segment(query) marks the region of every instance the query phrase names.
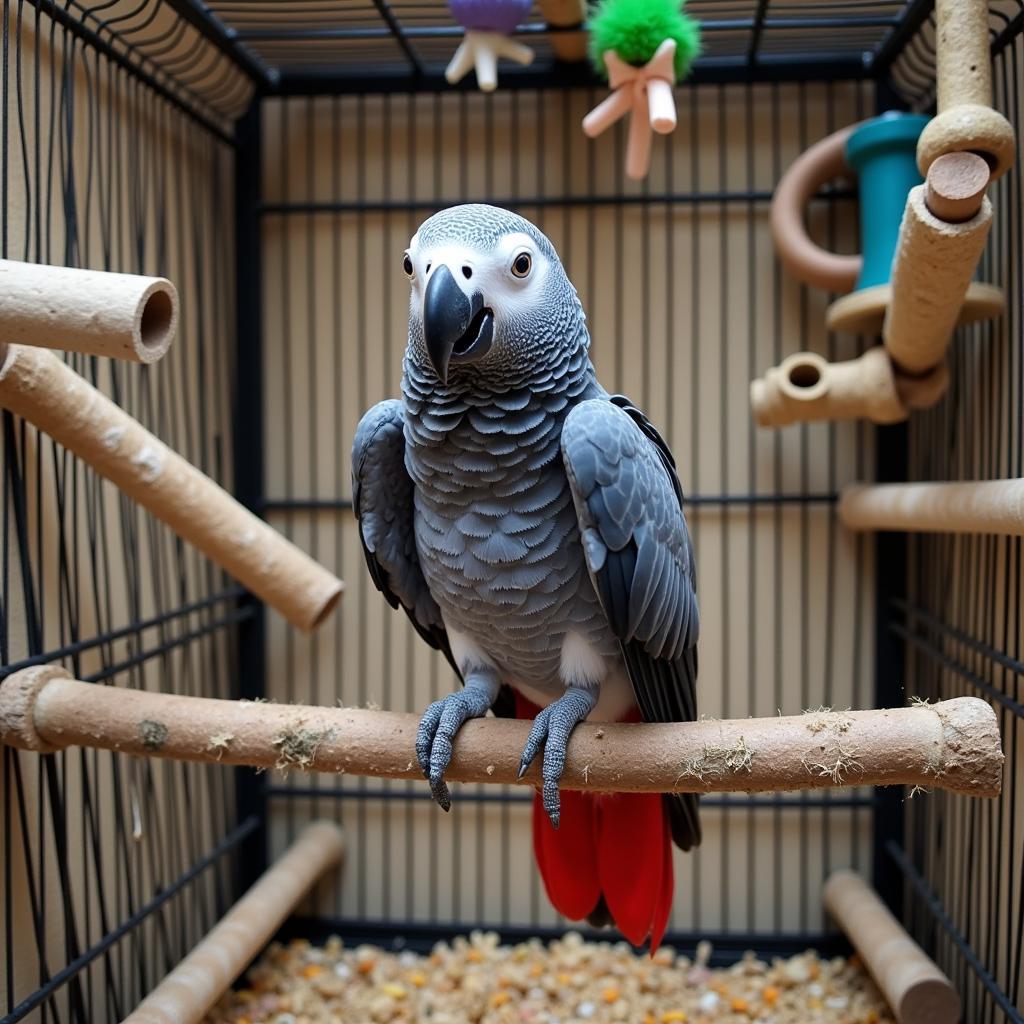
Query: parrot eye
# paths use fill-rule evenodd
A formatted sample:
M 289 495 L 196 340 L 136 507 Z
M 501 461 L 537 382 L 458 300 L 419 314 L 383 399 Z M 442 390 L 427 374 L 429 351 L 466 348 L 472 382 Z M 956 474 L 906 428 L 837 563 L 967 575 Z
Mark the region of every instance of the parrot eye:
M 532 259 L 528 252 L 521 252 L 514 260 L 512 266 L 512 274 L 518 278 L 524 278 L 528 276 L 532 267 Z
M 409 253 L 404 253 L 403 266 L 404 271 L 409 278 L 414 277 L 414 266 Z

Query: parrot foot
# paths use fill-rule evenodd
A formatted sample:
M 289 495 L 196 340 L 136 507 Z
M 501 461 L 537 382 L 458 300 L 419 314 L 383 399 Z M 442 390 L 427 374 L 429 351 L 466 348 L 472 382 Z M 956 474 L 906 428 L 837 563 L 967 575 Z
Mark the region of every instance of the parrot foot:
M 571 734 L 577 725 L 585 719 L 597 704 L 598 690 L 571 686 L 559 699 L 543 709 L 536 717 L 522 755 L 519 777 L 523 776 L 537 755 L 543 743 L 544 749 L 542 768 L 542 803 L 554 829 L 558 829 L 560 821 L 560 804 L 559 783 L 564 770 L 567 744 Z
M 485 716 L 497 694 L 497 683 L 482 677 L 469 677 L 463 690 L 449 695 L 431 704 L 423 714 L 417 731 L 416 750 L 420 767 L 430 784 L 433 798 L 444 811 L 449 811 L 451 806 L 450 792 L 442 776 L 451 762 L 454 736 L 467 720 Z

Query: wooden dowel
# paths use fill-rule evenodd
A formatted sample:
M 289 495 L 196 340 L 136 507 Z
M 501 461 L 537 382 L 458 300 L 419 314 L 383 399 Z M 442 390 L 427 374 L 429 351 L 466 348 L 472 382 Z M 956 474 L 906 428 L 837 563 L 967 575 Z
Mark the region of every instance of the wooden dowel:
M 79 457 L 247 587 L 296 626 L 308 631 L 318 625 L 336 604 L 343 588 L 340 580 L 240 504 L 212 480 L 174 452 L 48 350 L 12 345 L 0 346 L 0 406 L 26 419 Z
M 0 342 L 84 353 L 150 364 L 164 356 L 175 335 L 178 318 L 178 295 L 173 285 L 167 279 L 0 260 Z
M 982 154 L 989 165 L 993 179 L 1000 178 L 1012 165 L 1015 158 L 1015 138 L 1013 129 L 1004 116 L 992 109 L 991 64 L 988 0 L 936 0 L 936 73 L 938 114 L 925 128 L 918 141 L 917 158 L 919 169 L 923 177 L 937 158 L 947 153 L 970 152 Z
M 1024 478 L 1007 480 L 873 485 L 851 485 L 844 490 L 839 503 L 839 517 L 849 529 L 918 532 L 978 533 L 1024 536 Z
M 956 1024 L 960 1019 L 960 1000 L 950 981 L 906 932 L 870 887 L 855 873 L 843 870 L 831 875 L 824 888 L 824 906 L 850 940 L 895 1014 L 898 1024 Z
M 912 188 L 908 195 L 893 263 L 891 301 L 885 316 L 883 334 L 885 346 L 897 366 L 908 374 L 923 373 L 942 362 L 959 318 L 970 283 L 988 237 L 993 215 L 991 203 L 983 195 L 978 213 L 965 223 L 949 223 L 936 217 L 926 205 L 925 185 Z
M 321 821 L 309 825 L 274 865 L 270 867 L 175 969 L 168 974 L 134 1011 L 125 1018 L 123 1024 L 197 1024 L 260 951 L 319 878 L 340 861 L 343 853 L 342 829 L 332 823 Z
M 987 702 L 964 696 L 937 704 L 886 710 L 811 713 L 790 717 L 668 724 L 613 725 L 584 723 L 571 735 L 563 787 L 610 792 L 766 792 L 863 785 L 915 785 L 991 797 L 1000 792 L 1003 757 L 995 714 Z M 171 759 L 405 779 L 420 778 L 414 743 L 419 716 L 391 712 L 236 702 L 95 685 L 72 679 L 57 665 L 19 670 L 0 685 L 0 740 L 22 748 L 49 751 L 75 745 Z M 539 764 L 518 780 L 519 759 L 530 728 L 528 721 L 489 720 L 468 722 L 458 733 L 448 777 L 454 781 L 536 785 L 540 780 Z
M 925 186 L 925 202 L 931 213 L 940 220 L 952 223 L 963 223 L 975 217 L 981 209 L 990 178 L 988 164 L 977 154 L 960 152 L 945 154 L 934 161 L 928 171 Z

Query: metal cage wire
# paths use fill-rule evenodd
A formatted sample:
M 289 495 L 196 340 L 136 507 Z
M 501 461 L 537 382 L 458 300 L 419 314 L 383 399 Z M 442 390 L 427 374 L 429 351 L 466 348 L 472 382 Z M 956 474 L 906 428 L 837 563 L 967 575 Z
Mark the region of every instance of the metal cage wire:
M 599 94 L 588 70 L 557 67 L 536 12 L 522 29 L 539 60 L 501 77 L 508 93 L 485 99 L 461 89 L 445 98 L 441 72 L 455 40 L 442 3 L 334 0 L 279 5 L 239 0 L 4 1 L 0 248 L 4 257 L 166 274 L 182 287 L 184 324 L 173 354 L 156 369 L 71 362 L 172 445 L 350 578 L 352 611 L 310 643 L 283 629 L 206 563 L 34 430 L 4 413 L 3 675 L 25 664 L 62 659 L 81 679 L 212 696 L 274 696 L 334 702 L 324 670 L 342 665 L 345 700 L 411 707 L 450 682 L 369 589 L 351 543 L 344 450 L 359 412 L 397 380 L 402 328 L 397 285 L 372 310 L 363 301 L 417 222 L 445 202 L 480 198 L 517 207 L 552 235 L 591 305 L 599 369 L 654 409 L 686 466 L 691 521 L 719 582 L 748 567 L 755 580 L 734 599 L 719 585 L 715 614 L 739 619 L 715 640 L 725 661 L 722 706 L 731 715 L 788 698 L 787 660 L 760 665 L 752 629 L 796 648 L 795 700 L 825 703 L 975 693 L 994 702 L 1008 755 L 1006 794 L 995 804 L 867 791 L 798 798 L 706 800 L 706 817 L 732 842 L 716 848 L 725 865 L 676 869 L 698 906 L 695 919 L 673 918 L 677 942 L 711 934 L 722 950 L 839 948 L 820 920 L 812 884 L 788 892 L 777 873 L 789 855 L 809 878 L 842 861 L 867 869 L 964 995 L 968 1021 L 1023 1021 L 1024 823 L 1019 805 L 1020 541 L 980 537 L 861 540 L 844 556 L 832 505 L 846 475 L 873 476 L 876 432 L 865 427 L 802 428 L 789 439 L 758 435 L 727 407 L 731 389 L 790 348 L 817 347 L 838 358 L 862 345 L 821 332 L 818 300 L 784 281 L 762 230 L 772 185 L 799 147 L 877 107 L 934 102 L 932 3 L 690 0 L 689 11 L 706 22 L 706 49 L 682 95 L 679 145 L 658 156 L 648 185 L 624 185 L 614 143 L 588 155 L 572 136 L 579 113 Z M 352 854 L 344 890 L 320 893 L 292 929 L 424 941 L 478 924 L 497 924 L 511 937 L 560 929 L 532 876 L 517 876 L 512 838 L 523 795 L 462 786 L 457 823 L 440 822 L 415 786 L 291 777 L 279 779 L 79 751 L 47 757 L 3 753 L 3 1021 L 116 1020 L 176 962 L 310 813 L 335 815 L 351 827 Z M 952 396 L 879 442 L 878 475 L 924 480 L 1021 475 L 1020 172 L 995 185 L 996 222 L 982 274 L 1008 286 L 1005 320 L 959 333 Z M 1024 5 L 993 3 L 991 23 L 997 106 L 1018 126 Z M 618 344 L 637 267 L 652 279 L 638 355 Z M 820 197 L 813 216 L 830 243 L 848 238 L 852 197 L 836 189 Z M 717 392 L 714 426 L 729 443 L 702 446 L 696 415 L 704 362 Z M 852 668 L 841 649 L 822 653 L 814 634 L 842 629 L 854 636 Z M 421 860 L 440 893 L 419 908 L 409 882 Z M 506 852 L 461 885 L 453 865 L 480 867 L 491 833 Z M 767 917 L 754 897 L 761 862 L 775 865 Z M 476 160 L 476 132 L 499 154 L 507 131 L 520 156 Z M 742 267 L 742 303 L 727 288 L 705 289 Z M 334 399 L 332 435 L 322 437 L 317 418 Z M 513 911 L 515 890 L 530 885 L 527 916 Z M 663 282 L 695 276 L 678 294 Z M 284 342 L 298 360 L 279 362 Z M 318 161 L 338 170 L 322 181 Z M 689 369 L 689 391 L 673 385 Z

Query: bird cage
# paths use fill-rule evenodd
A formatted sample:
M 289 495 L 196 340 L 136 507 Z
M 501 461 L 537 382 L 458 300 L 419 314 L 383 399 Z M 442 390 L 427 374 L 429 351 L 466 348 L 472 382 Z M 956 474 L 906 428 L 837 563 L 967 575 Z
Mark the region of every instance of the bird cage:
M 493 92 L 444 74 L 465 30 L 437 0 L 23 0 L 5 4 L 0 125 L 1 260 L 154 277 L 174 283 L 176 339 L 160 362 L 133 364 L 61 343 L 58 360 L 304 554 L 327 569 L 323 608 L 346 592 L 313 632 L 298 627 L 247 581 L 4 396 L 0 680 L 53 664 L 86 686 L 80 712 L 162 694 L 236 702 L 205 732 L 205 753 L 169 757 L 167 726 L 148 716 L 138 736 L 34 750 L 2 746 L 0 1022 L 123 1021 L 315 820 L 342 827 L 345 865 L 295 897 L 277 936 L 420 952 L 480 930 L 509 942 L 553 939 L 581 926 L 553 909 L 531 860 L 531 790 L 508 779 L 460 783 L 444 816 L 422 778 L 314 769 L 325 730 L 274 734 L 262 771 L 240 763 L 237 738 L 263 703 L 418 713 L 457 685 L 449 664 L 382 600 L 365 568 L 351 485 L 353 431 L 370 405 L 398 394 L 410 307 L 401 258 L 419 224 L 438 209 L 474 201 L 518 211 L 551 238 L 586 312 L 593 361 L 607 389 L 630 396 L 674 452 L 696 558 L 701 614 L 699 712 L 710 723 L 978 697 L 993 709 L 1005 755 L 1000 796 L 978 799 L 928 786 L 858 784 L 858 750 L 807 769 L 831 784 L 792 792 L 714 792 L 702 798 L 703 845 L 675 858 L 675 891 L 665 942 L 692 960 L 710 941 L 713 965 L 803 953 L 848 957 L 851 939 L 822 904 L 822 886 L 843 868 L 860 875 L 953 984 L 966 1022 L 1024 1021 L 1024 829 L 1020 514 L 927 527 L 851 505 L 851 485 L 1009 481 L 1023 477 L 1020 169 L 992 177 L 991 223 L 975 276 L 1004 296 L 996 314 L 956 328 L 942 397 L 884 424 L 862 414 L 764 429 L 751 412 L 751 383 L 799 352 L 841 366 L 875 351 L 880 329 L 837 329 L 828 317 L 838 289 L 810 287 L 787 270 L 773 246 L 772 195 L 790 167 L 819 140 L 890 110 L 935 115 L 940 12 L 934 0 L 687 0 L 703 42 L 687 78 L 675 84 L 676 130 L 653 138 L 645 177 L 626 174 L 627 122 L 588 139 L 580 124 L 609 91 L 585 59 L 585 9 L 539 0 L 510 33 L 534 53 L 529 65 L 500 62 Z M 993 106 L 1018 130 L 1024 60 L 1024 4 L 993 0 L 986 16 Z M 864 198 L 850 175 L 811 183 L 806 230 L 826 250 L 852 254 L 862 246 Z M 104 709 L 81 729 L 103 731 Z

